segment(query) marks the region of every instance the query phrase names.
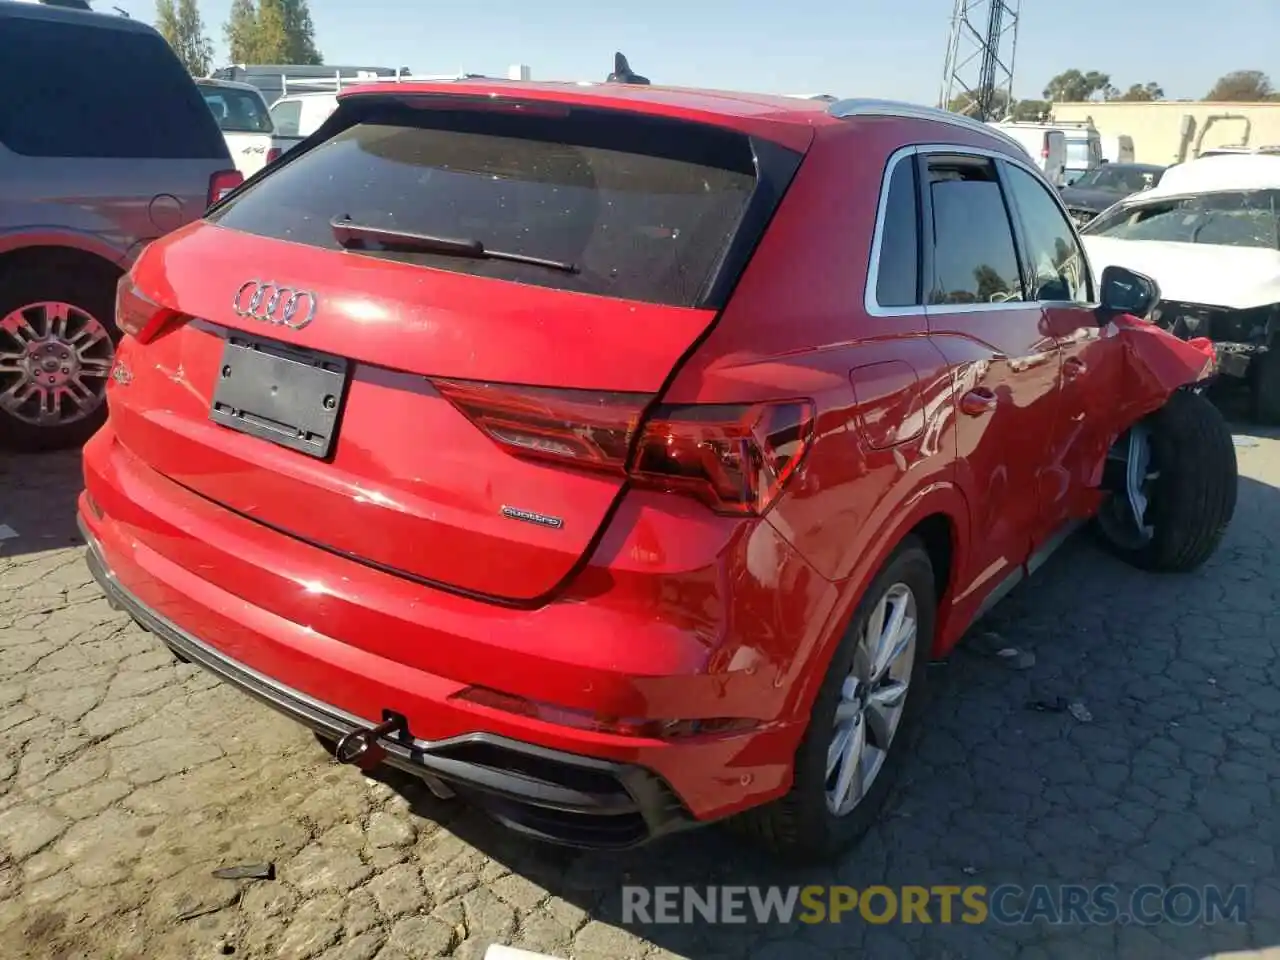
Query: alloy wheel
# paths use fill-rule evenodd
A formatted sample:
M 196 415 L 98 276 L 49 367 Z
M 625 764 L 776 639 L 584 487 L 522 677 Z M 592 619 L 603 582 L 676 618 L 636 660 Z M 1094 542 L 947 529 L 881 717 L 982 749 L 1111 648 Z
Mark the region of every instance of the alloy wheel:
M 21 307 L 0 319 L 0 410 L 24 422 L 41 427 L 55 427 L 79 421 L 93 414 L 103 403 L 107 379 L 114 359 L 114 344 L 104 324 L 83 309 L 64 302 L 44 301 Z
M 917 604 L 913 591 L 902 582 L 889 587 L 877 602 L 857 640 L 852 669 L 843 683 L 826 761 L 826 799 L 828 811 L 839 818 L 849 814 L 866 795 L 882 769 L 903 714 L 917 651 Z

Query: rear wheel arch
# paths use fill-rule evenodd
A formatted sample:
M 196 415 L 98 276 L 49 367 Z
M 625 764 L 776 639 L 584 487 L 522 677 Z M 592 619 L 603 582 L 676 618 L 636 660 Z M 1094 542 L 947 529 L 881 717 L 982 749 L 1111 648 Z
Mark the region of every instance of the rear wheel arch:
M 873 559 L 862 564 L 842 585 L 841 596 L 824 630 L 821 645 L 815 649 L 797 682 L 786 715 L 794 717 L 807 717 L 836 650 L 848 630 L 863 595 L 903 543 L 913 538 L 923 546 L 931 561 L 938 612 L 931 654 L 937 650 L 952 589 L 964 561 L 968 524 L 967 502 L 959 490 L 950 485 L 938 485 L 916 500 L 912 508 L 903 512 L 901 520 L 885 533 L 868 553 Z
M 90 272 L 102 278 L 104 282 L 114 284 L 125 272 L 118 263 L 98 254 L 79 247 L 47 244 L 39 244 L 14 248 L 0 253 L 0 283 L 30 270 L 51 268 Z

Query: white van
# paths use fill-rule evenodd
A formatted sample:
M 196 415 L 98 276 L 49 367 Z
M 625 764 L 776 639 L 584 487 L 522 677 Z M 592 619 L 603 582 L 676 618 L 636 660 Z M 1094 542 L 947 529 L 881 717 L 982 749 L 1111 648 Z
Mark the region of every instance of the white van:
M 1069 184 L 1102 164 L 1103 156 L 1101 137 L 1090 120 L 1078 121 L 1025 122 L 1003 121 L 995 125 L 1002 131 L 1016 138 L 1024 135 L 1030 138 L 1037 138 L 1042 132 L 1057 131 L 1064 135 L 1066 150 L 1064 184 Z
M 997 128 L 1020 144 L 1037 164 L 1052 184 L 1059 186 L 1066 185 L 1065 174 L 1068 159 L 1066 139 L 1062 131 L 1040 124 L 1005 122 L 989 122 L 989 125 Z

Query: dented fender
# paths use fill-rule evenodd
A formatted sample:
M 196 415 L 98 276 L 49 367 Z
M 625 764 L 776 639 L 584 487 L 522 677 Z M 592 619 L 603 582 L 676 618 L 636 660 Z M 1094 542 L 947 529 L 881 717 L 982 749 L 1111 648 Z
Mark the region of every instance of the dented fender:
M 1203 337 L 1190 340 L 1182 340 L 1149 321 L 1127 314 L 1119 314 L 1110 320 L 1103 331 L 1103 337 L 1112 336 L 1119 342 L 1122 368 L 1119 384 L 1121 392 L 1117 410 L 1120 427 L 1116 433 L 1116 438 L 1137 421 L 1161 408 L 1176 390 L 1207 381 L 1216 373 L 1217 361 L 1212 341 Z
M 1084 489 L 1078 492 L 1075 516 L 1087 516 L 1096 511 L 1107 454 L 1132 425 L 1160 409 L 1175 391 L 1206 381 L 1216 372 L 1216 355 L 1212 342 L 1205 338 L 1183 341 L 1151 322 L 1132 315 L 1117 314 L 1103 321 L 1086 353 L 1091 373 L 1086 382 L 1074 388 L 1068 384 L 1067 391 L 1084 389 L 1082 394 L 1068 394 L 1066 407 L 1084 417 L 1077 432 L 1068 435 L 1067 443 L 1076 445 L 1075 456 L 1065 451 L 1063 455 L 1075 466 Z

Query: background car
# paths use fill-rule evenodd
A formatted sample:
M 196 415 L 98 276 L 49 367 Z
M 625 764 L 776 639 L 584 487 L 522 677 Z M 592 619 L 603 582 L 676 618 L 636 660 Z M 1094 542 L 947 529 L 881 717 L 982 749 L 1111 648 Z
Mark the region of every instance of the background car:
M 246 179 L 279 157 L 293 142 L 277 136 L 276 125 L 262 95 L 257 88 L 249 84 L 222 80 L 201 79 L 196 81 L 196 85 L 214 117 L 224 137 L 237 168 Z
M 1149 189 L 1159 183 L 1165 168 L 1158 165 L 1130 163 L 1106 163 L 1086 173 L 1070 185 L 1062 189 L 1061 198 L 1077 225 L 1082 226 L 1124 197 Z
M 337 93 L 323 92 L 284 95 L 273 103 L 270 110 L 275 126 L 278 142 L 286 152 L 316 131 L 337 108 Z
M 119 334 L 113 316 L 116 283 L 146 244 L 201 215 L 210 203 L 243 180 L 233 164 L 224 139 L 193 82 L 165 41 L 149 26 L 127 18 L 42 5 L 0 2 L 0 131 L 0 444 L 27 450 L 74 446 L 84 441 L 105 419 L 104 390 Z
M 1169 167 L 1157 187 L 1127 198 L 1092 221 L 1081 234 L 1095 268 L 1119 265 L 1150 275 L 1160 284 L 1163 297 L 1154 314 L 1155 321 L 1184 339 L 1206 336 L 1216 344 L 1221 377 L 1249 388 L 1255 417 L 1267 423 L 1280 423 L 1280 156 L 1261 154 L 1218 155 Z

